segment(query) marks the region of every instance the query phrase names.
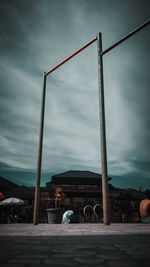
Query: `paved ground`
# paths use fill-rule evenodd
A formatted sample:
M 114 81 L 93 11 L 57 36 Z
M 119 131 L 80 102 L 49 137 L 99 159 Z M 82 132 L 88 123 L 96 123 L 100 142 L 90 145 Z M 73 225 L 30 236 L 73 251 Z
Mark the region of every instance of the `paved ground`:
M 37 267 L 58 266 L 62 267 L 73 266 L 126 267 L 144 267 L 149 265 L 150 257 L 150 224 L 113 224 L 109 226 L 105 226 L 102 224 L 80 224 L 58 225 L 42 224 L 35 226 L 28 224 L 11 224 L 9 225 L 0 225 L 0 267 Z

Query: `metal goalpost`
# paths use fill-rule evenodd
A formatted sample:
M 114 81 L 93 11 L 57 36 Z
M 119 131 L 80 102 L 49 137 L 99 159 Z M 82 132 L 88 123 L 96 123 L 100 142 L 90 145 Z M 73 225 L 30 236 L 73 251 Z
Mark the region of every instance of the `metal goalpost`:
M 36 181 L 35 194 L 34 207 L 33 224 L 36 225 L 38 224 L 39 210 L 40 186 L 41 171 L 42 157 L 43 141 L 44 119 L 45 109 L 46 87 L 46 80 L 47 76 L 58 68 L 73 57 L 89 46 L 97 40 L 98 60 L 98 76 L 99 98 L 99 105 L 100 127 L 101 151 L 101 158 L 102 180 L 102 187 L 103 209 L 103 220 L 105 225 L 110 225 L 109 197 L 108 182 L 107 165 L 107 161 L 106 138 L 105 115 L 104 89 L 103 66 L 103 55 L 104 55 L 123 42 L 145 27 L 150 24 L 150 20 L 149 20 L 129 33 L 117 42 L 102 52 L 102 33 L 98 33 L 97 36 L 83 46 L 72 54 L 67 57 L 54 67 L 48 71 L 43 73 L 43 88 L 42 97 L 41 110 L 40 125 L 39 142 L 38 149 L 37 170 Z

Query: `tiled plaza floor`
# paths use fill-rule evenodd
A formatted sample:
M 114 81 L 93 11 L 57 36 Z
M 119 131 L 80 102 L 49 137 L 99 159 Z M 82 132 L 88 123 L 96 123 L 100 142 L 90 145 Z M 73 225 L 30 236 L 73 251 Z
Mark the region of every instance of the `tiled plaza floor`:
M 112 224 L 109 226 L 105 226 L 102 224 L 71 224 L 67 225 L 49 224 L 40 224 L 36 226 L 29 224 L 11 224 L 9 225 L 0 225 L 0 267 L 35 267 L 40 266 L 44 267 L 51 266 L 58 266 L 62 267 L 73 266 L 126 267 L 145 267 L 149 266 L 150 256 L 150 224 Z

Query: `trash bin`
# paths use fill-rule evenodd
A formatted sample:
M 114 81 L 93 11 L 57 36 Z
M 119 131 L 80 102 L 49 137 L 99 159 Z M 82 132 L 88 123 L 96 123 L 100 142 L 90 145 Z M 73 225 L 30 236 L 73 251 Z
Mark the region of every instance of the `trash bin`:
M 54 208 L 49 208 L 51 209 L 47 209 L 48 219 L 48 223 L 51 224 L 61 224 L 63 214 L 65 211 L 64 209 Z

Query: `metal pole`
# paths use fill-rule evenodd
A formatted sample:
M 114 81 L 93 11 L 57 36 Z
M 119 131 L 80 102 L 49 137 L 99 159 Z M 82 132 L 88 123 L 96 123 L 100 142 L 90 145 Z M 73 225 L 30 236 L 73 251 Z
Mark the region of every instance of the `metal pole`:
M 105 226 L 110 224 L 109 197 L 108 183 L 107 170 L 107 159 L 106 142 L 106 138 L 105 119 L 105 113 L 104 94 L 104 88 L 103 71 L 103 67 L 102 48 L 102 34 L 100 33 L 98 33 L 97 37 L 98 57 L 98 74 L 99 94 L 99 100 L 100 120 L 100 127 L 101 147 L 101 159 L 102 179 L 102 188 L 103 208 L 103 218 Z
M 150 19 L 143 24 L 139 26 L 135 29 L 122 38 L 117 42 L 115 43 L 111 46 L 102 52 L 102 56 L 103 55 L 107 53 L 120 44 L 135 34 L 150 24 Z
M 37 169 L 36 183 L 35 192 L 34 209 L 34 211 L 33 224 L 36 225 L 38 224 L 39 211 L 39 207 L 40 191 L 40 184 L 41 172 L 42 154 L 43 140 L 44 122 L 45 105 L 46 87 L 46 78 L 45 73 L 44 71 L 43 80 L 43 86 L 42 101 L 41 112 L 40 125 L 39 142 L 38 152 Z

